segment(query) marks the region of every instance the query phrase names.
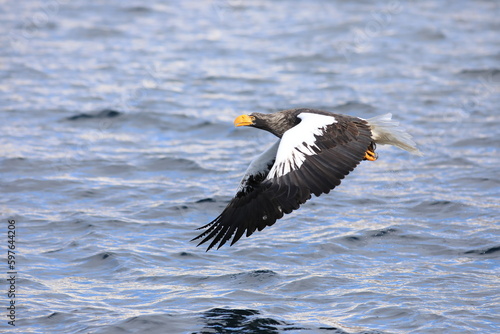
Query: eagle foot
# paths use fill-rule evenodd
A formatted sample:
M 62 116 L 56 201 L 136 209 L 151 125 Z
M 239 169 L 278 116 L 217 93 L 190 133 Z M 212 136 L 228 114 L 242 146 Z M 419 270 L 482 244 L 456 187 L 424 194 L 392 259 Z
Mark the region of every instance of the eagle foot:
M 374 161 L 377 160 L 378 156 L 374 151 L 374 149 L 370 147 L 365 153 L 364 160 Z

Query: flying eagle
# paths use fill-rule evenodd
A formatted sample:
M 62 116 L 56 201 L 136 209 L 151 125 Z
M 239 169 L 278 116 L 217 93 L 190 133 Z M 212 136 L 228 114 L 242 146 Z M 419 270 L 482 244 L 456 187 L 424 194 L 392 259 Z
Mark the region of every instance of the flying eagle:
M 231 246 L 245 234 L 248 238 L 256 229 L 260 231 L 273 224 L 279 219 L 297 209 L 314 195 L 326 194 L 340 184 L 342 179 L 347 175 L 363 160 L 374 161 L 378 158 L 375 152 L 376 144 L 389 144 L 415 154 L 421 155 L 410 135 L 399 127 L 399 123 L 390 119 L 392 115 L 388 114 L 366 119 L 314 109 L 301 108 L 286 110 L 271 114 L 254 113 L 237 117 L 234 122 L 235 126 L 250 126 L 268 131 L 279 138 L 277 142 L 253 160 L 246 171 L 235 196 L 219 216 L 209 223 L 198 229 L 207 229 L 192 240 L 202 239 L 198 246 L 212 239 L 207 251 L 218 243 L 217 249 L 221 247 L 232 237 Z

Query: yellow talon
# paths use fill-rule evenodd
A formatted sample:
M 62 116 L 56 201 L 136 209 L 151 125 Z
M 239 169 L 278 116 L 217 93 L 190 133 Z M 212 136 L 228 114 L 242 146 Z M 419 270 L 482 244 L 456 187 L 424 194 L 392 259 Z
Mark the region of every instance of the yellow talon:
M 374 161 L 377 160 L 377 155 L 374 151 L 374 147 L 370 146 L 366 152 L 365 153 L 364 160 Z

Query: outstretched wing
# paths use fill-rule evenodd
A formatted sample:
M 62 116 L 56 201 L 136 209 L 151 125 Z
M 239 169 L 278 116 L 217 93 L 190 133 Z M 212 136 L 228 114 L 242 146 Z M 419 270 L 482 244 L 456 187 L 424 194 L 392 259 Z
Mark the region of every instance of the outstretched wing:
M 236 195 L 220 215 L 210 223 L 197 229 L 208 229 L 190 241 L 193 241 L 205 237 L 197 246 L 198 246 L 213 238 L 214 238 L 207 251 L 211 248 L 222 238 L 223 239 L 218 247 L 219 248 L 229 239 L 240 222 L 249 225 L 248 217 L 245 218 L 246 210 L 237 210 L 248 206 L 246 204 L 251 202 L 261 191 L 261 183 L 265 180 L 275 161 L 280 142 L 280 139 L 265 151 L 253 160 L 247 169 L 241 181 Z M 233 231 L 229 235 L 227 232 L 229 228 Z M 233 239 L 233 243 L 238 240 Z M 241 229 L 242 233 L 246 230 Z
M 339 185 L 342 179 L 354 169 L 364 157 L 368 148 L 372 143 L 371 132 L 368 124 L 361 119 L 343 115 L 325 115 L 309 113 L 300 113 L 301 122 L 284 134 L 281 140 L 252 162 L 235 196 L 221 214 L 214 220 L 200 229 L 206 228 L 207 230 L 192 240 L 203 238 L 198 246 L 212 239 L 207 251 L 217 244 L 219 249 L 233 236 L 231 245 L 238 241 L 245 232 L 248 238 L 255 230 L 260 230 L 272 225 L 285 214 L 290 213 L 311 198 L 311 194 L 318 196 L 329 191 Z

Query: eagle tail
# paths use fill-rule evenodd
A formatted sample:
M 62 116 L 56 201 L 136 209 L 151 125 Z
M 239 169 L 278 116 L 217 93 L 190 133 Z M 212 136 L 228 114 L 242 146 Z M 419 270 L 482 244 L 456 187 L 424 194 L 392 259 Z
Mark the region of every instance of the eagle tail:
M 380 115 L 366 120 L 370 126 L 372 134 L 372 139 L 378 144 L 395 146 L 414 154 L 422 156 L 423 155 L 417 147 L 410 134 L 405 131 L 404 129 L 399 126 L 399 122 L 392 120 L 392 113 L 387 113 L 389 114 Z

